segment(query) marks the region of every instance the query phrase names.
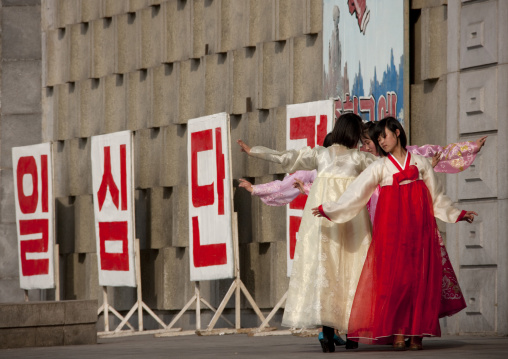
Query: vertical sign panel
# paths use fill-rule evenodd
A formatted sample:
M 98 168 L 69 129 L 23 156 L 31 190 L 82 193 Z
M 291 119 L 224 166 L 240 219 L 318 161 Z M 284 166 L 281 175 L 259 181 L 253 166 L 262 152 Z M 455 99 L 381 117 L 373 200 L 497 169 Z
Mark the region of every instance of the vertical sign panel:
M 336 98 L 336 111 L 337 117 L 342 113 L 353 112 L 359 115 L 366 121 L 376 121 L 392 115 L 404 124 L 404 4 L 403 0 L 378 1 L 368 0 L 323 0 L 323 82 L 324 98 Z
M 12 149 L 16 217 L 18 243 L 20 287 L 24 289 L 41 289 L 54 288 L 55 284 L 54 277 L 54 260 L 53 256 L 54 240 L 54 213 L 52 185 L 52 167 L 51 144 L 46 143 L 31 146 L 17 147 Z
M 334 123 L 334 102 L 330 100 L 292 105 L 287 105 L 286 140 L 286 149 L 300 149 L 306 146 L 313 147 L 322 146 L 325 136 L 332 130 Z M 287 238 L 287 276 L 291 275 L 293 257 L 302 215 L 307 199 L 306 195 L 301 194 L 287 206 L 286 216 Z
M 91 152 L 92 160 L 93 194 L 98 261 L 99 281 L 100 286 L 136 286 L 134 262 L 134 203 L 133 196 L 132 131 L 124 131 L 110 134 L 92 137 L 92 147 Z
M 189 215 L 190 276 L 192 281 L 232 278 L 234 274 L 231 195 L 232 191 L 230 171 L 229 119 L 227 113 L 213 115 L 190 120 L 187 125 L 188 133 L 188 143 Z

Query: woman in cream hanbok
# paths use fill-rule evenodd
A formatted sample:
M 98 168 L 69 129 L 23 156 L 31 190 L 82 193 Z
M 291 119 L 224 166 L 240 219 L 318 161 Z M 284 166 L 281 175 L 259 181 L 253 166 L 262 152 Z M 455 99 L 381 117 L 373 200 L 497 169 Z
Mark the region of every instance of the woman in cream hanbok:
M 282 322 L 282 326 L 304 328 L 311 328 L 323 325 L 337 329 L 341 332 L 347 331 L 350 312 L 359 278 L 371 240 L 369 215 L 365 207 L 360 211 L 359 215 L 347 223 L 336 224 L 322 218 L 313 217 L 311 209 L 324 202 L 337 201 L 354 179 L 377 158 L 373 155 L 356 149 L 362 130 L 360 117 L 353 114 L 346 114 L 339 117 L 332 132 L 333 145 L 327 148 L 319 147 L 312 148 L 306 147 L 299 150 L 277 151 L 258 146 L 251 149 L 241 141 L 237 141 L 250 156 L 281 164 L 284 171 L 291 173 L 300 170 L 317 170 L 317 176 L 309 193 L 298 234 L 287 300 Z

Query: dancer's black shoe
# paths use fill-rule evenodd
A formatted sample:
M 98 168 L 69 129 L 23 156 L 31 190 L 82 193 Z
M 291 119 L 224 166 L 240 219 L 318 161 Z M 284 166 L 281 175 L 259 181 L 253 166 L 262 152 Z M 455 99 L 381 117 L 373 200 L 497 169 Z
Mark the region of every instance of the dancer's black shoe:
M 346 343 L 345 348 L 348 350 L 353 349 L 357 349 L 358 347 L 358 342 L 353 341 L 347 338 L 347 334 L 346 337 Z

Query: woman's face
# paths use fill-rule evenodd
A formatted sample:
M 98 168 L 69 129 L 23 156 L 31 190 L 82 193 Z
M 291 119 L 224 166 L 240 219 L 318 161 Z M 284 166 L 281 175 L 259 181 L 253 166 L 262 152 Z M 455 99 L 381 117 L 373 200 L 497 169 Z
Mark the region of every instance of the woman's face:
M 371 153 L 376 156 L 378 155 L 376 147 L 373 141 L 368 137 L 362 137 L 362 147 L 359 149 L 362 151 Z
M 397 129 L 395 133 L 391 131 L 387 128 L 385 126 L 384 133 L 381 133 L 378 139 L 378 142 L 380 146 L 385 152 L 390 153 L 396 148 L 399 143 L 398 139 L 398 135 L 400 134 L 399 130 Z

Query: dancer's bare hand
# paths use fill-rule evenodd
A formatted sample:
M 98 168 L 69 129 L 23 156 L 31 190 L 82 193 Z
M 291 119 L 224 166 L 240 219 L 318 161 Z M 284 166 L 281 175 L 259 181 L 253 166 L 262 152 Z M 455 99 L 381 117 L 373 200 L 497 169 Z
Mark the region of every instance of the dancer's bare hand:
M 435 168 L 435 167 L 439 162 L 440 161 L 442 152 L 440 151 L 438 151 L 432 158 L 432 167 Z
M 252 193 L 253 191 L 253 184 L 248 181 L 244 179 L 239 179 L 240 185 L 239 183 L 239 187 L 245 188 L 248 191 Z
M 478 149 L 478 153 L 485 144 L 486 140 L 486 138 L 489 136 L 484 136 L 475 141 L 476 145 L 477 143 Z
M 478 214 L 476 212 L 472 211 L 467 211 L 463 218 L 463 220 L 469 222 L 467 223 L 472 223 L 475 215 L 478 216 Z
M 241 139 L 237 140 L 237 142 L 241 148 L 242 153 L 243 152 L 246 152 L 249 156 L 250 154 L 250 152 L 251 148 L 245 143 L 241 140 L 239 140 Z
M 316 208 L 312 208 L 312 214 L 317 217 L 323 217 L 320 211 L 319 212 L 319 207 L 314 207 Z
M 297 179 L 296 178 L 293 184 L 293 187 L 298 189 L 302 194 L 306 194 L 304 188 L 304 184 L 301 180 Z

